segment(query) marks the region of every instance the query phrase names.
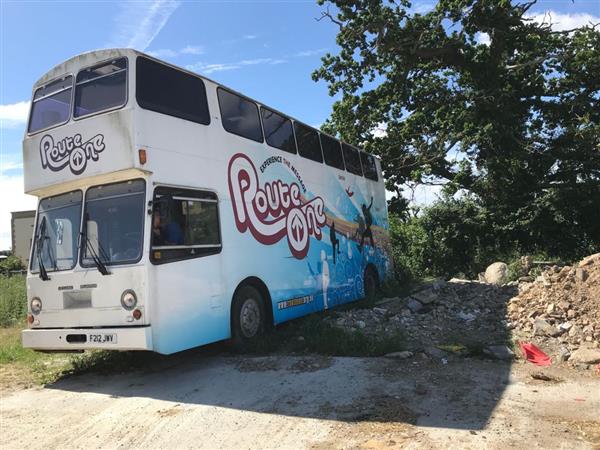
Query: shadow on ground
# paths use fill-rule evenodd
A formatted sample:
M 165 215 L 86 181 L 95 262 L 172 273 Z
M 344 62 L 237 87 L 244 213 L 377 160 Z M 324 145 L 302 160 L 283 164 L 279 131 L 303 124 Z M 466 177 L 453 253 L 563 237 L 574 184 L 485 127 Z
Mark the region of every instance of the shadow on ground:
M 202 405 L 298 417 L 356 422 L 393 422 L 432 427 L 479 430 L 485 427 L 510 381 L 511 362 L 487 359 L 478 351 L 449 353 L 441 359 L 421 353 L 413 338 L 410 344 L 416 355 L 408 359 L 369 357 L 344 357 L 274 351 L 260 356 L 234 354 L 222 343 L 167 356 L 150 353 L 102 354 L 79 368 L 80 375 L 64 377 L 46 389 L 105 394 L 115 398 L 144 397 L 194 405 Z M 449 300 L 443 299 L 430 305 L 422 314 L 434 315 L 425 322 L 416 317 L 410 326 L 421 327 L 417 335 L 452 337 L 454 342 L 469 343 L 473 349 L 476 343 L 497 343 L 510 341 L 504 322 L 506 304 L 512 293 L 507 291 L 501 296 L 496 289 L 488 291 L 460 286 L 460 298 L 453 298 L 451 303 L 464 302 L 457 310 L 464 312 L 471 305 L 482 305 L 475 320 L 457 322 L 448 318 L 452 316 Z M 297 339 L 289 329 L 283 329 L 281 339 Z M 435 342 L 430 339 L 427 344 L 447 348 L 452 342 Z M 425 323 L 435 327 L 428 332 Z

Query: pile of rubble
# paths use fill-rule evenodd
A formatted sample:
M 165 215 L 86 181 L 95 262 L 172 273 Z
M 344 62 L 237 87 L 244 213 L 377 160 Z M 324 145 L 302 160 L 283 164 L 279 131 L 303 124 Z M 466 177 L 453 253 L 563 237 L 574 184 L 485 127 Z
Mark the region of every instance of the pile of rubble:
M 413 352 L 422 350 L 431 357 L 445 359 L 438 349 L 478 348 L 499 359 L 513 358 L 513 352 L 505 345 L 517 341 L 534 342 L 556 362 L 569 360 L 572 364 L 593 364 L 600 356 L 600 254 L 588 257 L 575 266 L 551 266 L 536 278 L 530 274 L 536 270 L 530 259 L 524 258 L 525 273 L 518 282 L 507 282 L 508 268 L 504 263 L 495 263 L 476 281 L 453 279 L 446 281 L 439 280 L 422 286 L 417 292 L 404 297 L 386 298 L 378 302 L 374 308 L 337 310 L 327 319 L 333 326 L 351 332 L 357 331 L 375 338 L 390 337 L 400 334 L 406 339 L 408 348 Z M 406 357 L 410 352 L 398 352 Z
M 578 264 L 564 267 L 552 266 L 531 282 L 523 282 L 519 284 L 519 294 L 510 300 L 508 307 L 509 326 L 519 338 L 524 338 L 532 341 L 559 359 L 566 360 L 581 347 L 591 349 L 600 347 L 600 253 L 586 258 Z M 574 363 L 580 358 L 574 357 Z
M 336 311 L 334 316 L 329 318 L 333 326 L 352 332 L 359 330 L 366 335 L 376 337 L 391 336 L 400 333 L 406 338 L 409 347 L 416 350 L 438 345 L 454 346 L 458 348 L 466 346 L 485 346 L 509 341 L 509 333 L 505 319 L 507 301 L 517 293 L 516 286 L 501 286 L 466 280 L 454 279 L 448 281 L 437 281 L 427 284 L 419 291 L 403 298 L 384 298 L 375 307 L 367 309 L 353 309 L 345 311 Z

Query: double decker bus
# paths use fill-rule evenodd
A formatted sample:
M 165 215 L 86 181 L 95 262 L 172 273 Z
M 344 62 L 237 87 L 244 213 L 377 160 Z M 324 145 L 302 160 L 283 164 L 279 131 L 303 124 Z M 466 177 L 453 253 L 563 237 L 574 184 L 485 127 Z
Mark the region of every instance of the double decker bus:
M 55 66 L 34 85 L 28 127 L 23 143 L 25 192 L 39 197 L 30 264 L 27 277 L 28 328 L 21 333 L 24 347 L 49 351 L 98 349 L 149 350 L 167 354 L 229 338 L 242 342 L 254 339 L 269 326 L 371 295 L 391 271 L 387 208 L 379 159 L 213 81 L 131 49 L 109 49 L 82 54 Z

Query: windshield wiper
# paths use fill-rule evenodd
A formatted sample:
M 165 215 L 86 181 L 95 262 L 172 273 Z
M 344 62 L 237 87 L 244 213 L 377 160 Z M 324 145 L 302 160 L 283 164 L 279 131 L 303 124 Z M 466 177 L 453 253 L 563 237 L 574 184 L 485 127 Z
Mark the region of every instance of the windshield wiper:
M 38 263 L 39 269 L 39 277 L 44 281 L 50 280 L 43 262 L 42 254 L 44 245 L 47 238 L 46 233 L 46 217 L 44 216 L 40 224 L 40 229 L 38 234 L 37 241 L 36 255 Z
M 100 257 L 93 247 L 89 238 L 87 234 L 87 224 L 89 219 L 89 215 L 87 213 L 84 218 L 84 222 L 85 232 L 82 231 L 80 234 L 82 238 L 85 242 L 85 248 L 89 253 L 99 272 L 103 275 L 109 275 L 111 272 L 107 269 L 106 265 L 102 261 Z M 106 259 L 104 260 L 108 260 L 106 253 L 98 240 L 97 244 L 100 251 L 100 255 Z

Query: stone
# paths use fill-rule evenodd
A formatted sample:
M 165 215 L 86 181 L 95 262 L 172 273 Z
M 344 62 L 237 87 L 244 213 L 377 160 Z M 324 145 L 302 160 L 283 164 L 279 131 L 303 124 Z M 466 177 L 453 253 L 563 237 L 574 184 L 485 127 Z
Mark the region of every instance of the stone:
M 364 321 L 360 320 L 359 319 L 356 323 L 356 324 L 360 329 L 364 329 L 366 327 L 366 323 Z
M 400 359 L 406 359 L 410 358 L 414 355 L 412 352 L 408 351 L 400 351 L 398 352 L 394 352 L 383 355 L 387 358 Z
M 429 346 L 424 349 L 425 354 L 434 359 L 438 359 L 440 360 L 444 358 L 447 358 L 448 354 L 448 353 L 438 348 L 433 346 Z
M 413 299 L 415 298 L 410 298 L 406 306 L 407 306 L 409 310 L 413 313 L 415 313 L 419 311 L 423 308 L 423 304 L 417 300 Z
M 575 277 L 578 281 L 583 282 L 584 282 L 587 280 L 589 276 L 587 271 L 586 270 L 582 268 L 578 268 L 575 272 Z
M 573 324 L 569 322 L 564 322 L 559 325 L 559 329 L 563 330 L 564 331 L 569 331 L 573 326 Z
M 548 336 L 555 337 L 561 334 L 561 330 L 558 329 L 552 325 L 549 324 L 546 320 L 538 318 L 539 319 L 535 319 L 534 326 L 534 335 L 539 336 Z
M 475 314 L 471 313 L 466 313 L 462 311 L 460 311 L 457 315 L 459 318 L 467 322 L 473 321 L 477 317 Z
M 491 284 L 502 285 L 508 281 L 508 265 L 502 262 L 496 262 L 487 267 L 485 274 L 485 281 Z
M 559 360 L 563 362 L 567 361 L 570 358 L 571 354 L 569 350 L 565 347 L 561 347 L 559 354 Z
M 555 304 L 553 303 L 552 303 L 547 306 L 546 311 L 547 314 L 552 314 L 554 312 L 555 308 Z
M 577 363 L 584 364 L 595 364 L 600 363 L 600 349 L 588 347 L 581 347 L 574 351 L 569 358 L 570 362 L 577 364 Z
M 502 360 L 509 360 L 514 358 L 514 353 L 508 346 L 504 345 L 490 345 L 484 348 L 483 352 L 489 356 L 495 359 Z
M 433 289 L 425 289 L 427 290 L 420 291 L 411 295 L 411 297 L 423 304 L 428 304 L 434 302 L 437 298 L 438 297 L 436 293 Z
M 383 315 L 387 313 L 387 309 L 384 308 L 374 307 L 373 310 L 375 313 Z

